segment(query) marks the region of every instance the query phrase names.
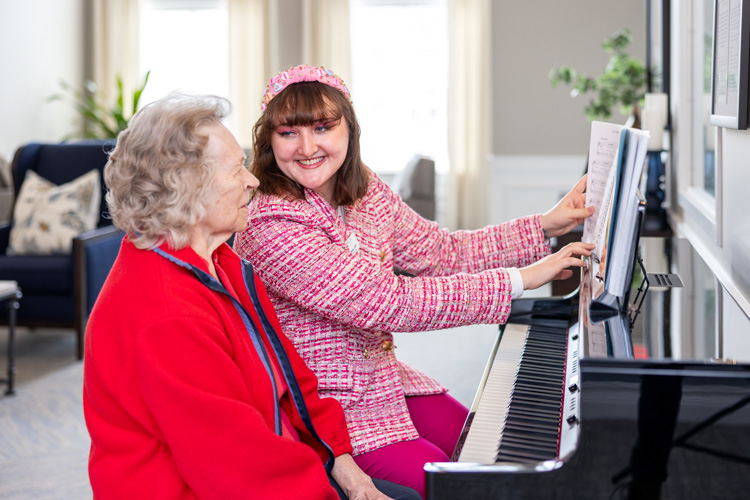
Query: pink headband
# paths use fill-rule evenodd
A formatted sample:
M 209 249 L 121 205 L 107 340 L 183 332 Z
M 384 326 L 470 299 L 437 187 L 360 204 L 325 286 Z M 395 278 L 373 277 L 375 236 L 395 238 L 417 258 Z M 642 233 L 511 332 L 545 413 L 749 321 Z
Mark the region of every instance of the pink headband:
M 336 75 L 331 71 L 322 67 L 314 67 L 307 65 L 301 65 L 299 66 L 290 68 L 272 78 L 266 88 L 261 106 L 261 111 L 264 112 L 269 102 L 277 95 L 288 86 L 295 83 L 317 81 L 325 84 L 337 89 L 343 93 L 351 103 L 351 96 L 349 90 L 341 78 Z

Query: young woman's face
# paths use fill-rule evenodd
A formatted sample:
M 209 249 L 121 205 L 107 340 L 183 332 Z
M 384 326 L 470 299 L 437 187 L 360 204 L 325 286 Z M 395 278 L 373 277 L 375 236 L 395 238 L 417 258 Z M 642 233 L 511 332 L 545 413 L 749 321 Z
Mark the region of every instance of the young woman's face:
M 293 126 L 281 125 L 276 127 L 272 134 L 271 143 L 276 163 L 284 174 L 304 187 L 314 191 L 322 196 L 333 205 L 332 200 L 335 176 L 345 160 L 348 150 L 349 134 L 346 120 L 342 117 L 339 121 L 321 121 L 307 126 Z

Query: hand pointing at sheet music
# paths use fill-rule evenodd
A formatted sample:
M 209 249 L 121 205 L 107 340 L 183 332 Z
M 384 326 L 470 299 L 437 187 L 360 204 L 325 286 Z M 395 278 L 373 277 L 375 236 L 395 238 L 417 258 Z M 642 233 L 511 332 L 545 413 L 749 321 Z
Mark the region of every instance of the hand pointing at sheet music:
M 579 256 L 590 256 L 595 245 L 591 243 L 574 242 L 567 245 L 557 252 L 541 259 L 533 264 L 523 268 L 519 269 L 523 282 L 524 290 L 535 289 L 553 280 L 570 278 L 574 272 L 568 267 L 584 267 L 585 263 Z
M 564 235 L 579 225 L 583 223 L 584 219 L 592 215 L 594 211 L 594 207 L 585 207 L 586 196 L 584 192 L 587 182 L 587 177 L 585 174 L 567 195 L 551 209 L 542 216 L 542 226 L 546 233 L 547 237 L 556 237 Z

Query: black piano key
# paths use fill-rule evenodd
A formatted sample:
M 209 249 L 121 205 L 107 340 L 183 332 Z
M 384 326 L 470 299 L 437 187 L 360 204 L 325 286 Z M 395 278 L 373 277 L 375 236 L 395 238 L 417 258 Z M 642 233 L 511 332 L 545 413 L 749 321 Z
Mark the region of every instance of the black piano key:
M 503 433 L 503 439 L 527 440 L 531 442 L 557 443 L 556 434 L 552 435 L 539 432 L 525 432 L 519 433 L 512 429 L 508 429 L 507 431 Z
M 536 425 L 526 422 L 515 421 L 513 422 L 508 422 L 503 430 L 508 430 L 518 432 L 519 434 L 536 435 L 536 434 L 550 436 L 557 440 L 558 431 L 557 426 L 546 426 Z
M 525 452 L 547 454 L 556 452 L 557 446 L 557 441 L 549 442 L 533 442 L 527 439 L 520 439 L 518 440 L 511 438 L 506 441 L 506 447 L 503 451 L 507 453 L 511 452 L 511 450 L 520 450 Z
M 498 453 L 498 461 L 510 461 L 514 460 L 519 461 L 523 461 L 524 459 L 534 461 L 543 461 L 550 458 L 550 452 L 545 453 L 512 446 L 507 446 Z
M 556 402 L 553 400 L 545 400 L 537 398 L 532 398 L 528 397 L 524 394 L 515 394 L 514 397 L 514 401 L 516 404 L 533 407 L 556 409 L 560 408 L 560 401 Z
M 550 405 L 531 403 L 523 403 L 519 402 L 516 406 L 518 409 L 523 410 L 528 412 L 532 412 L 541 415 L 551 415 L 559 417 L 560 405 Z
M 521 414 L 515 413 L 507 416 L 507 421 L 510 425 L 515 422 L 522 423 L 529 426 L 534 426 L 539 429 L 552 430 L 557 431 L 559 426 L 558 424 L 558 420 L 550 419 L 545 419 L 542 417 L 531 414 Z
M 553 397 L 557 395 L 556 386 L 547 382 L 541 382 L 530 380 L 520 379 L 515 386 L 521 391 L 529 394 L 548 395 Z

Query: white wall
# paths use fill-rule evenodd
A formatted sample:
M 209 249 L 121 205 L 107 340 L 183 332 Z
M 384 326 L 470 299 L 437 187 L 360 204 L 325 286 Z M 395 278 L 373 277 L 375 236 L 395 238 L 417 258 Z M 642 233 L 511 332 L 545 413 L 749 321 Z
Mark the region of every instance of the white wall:
M 546 211 L 555 205 L 572 187 L 583 174 L 587 155 L 582 155 L 513 155 L 495 156 L 490 161 L 490 196 L 489 207 L 490 215 L 488 220 L 490 224 L 498 224 L 519 217 Z
M 59 141 L 74 128 L 75 114 L 70 106 L 60 102 L 47 103 L 47 97 L 59 91 L 58 80 L 63 79 L 80 89 L 83 79 L 83 0 L 0 0 L 0 96 L 0 155 L 10 160 L 18 146 L 31 141 Z

